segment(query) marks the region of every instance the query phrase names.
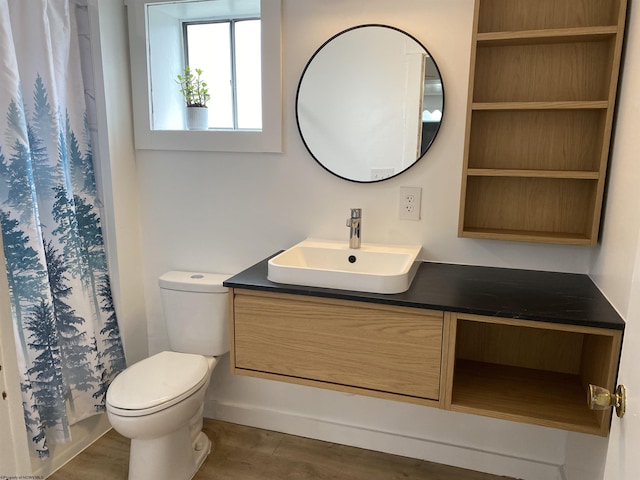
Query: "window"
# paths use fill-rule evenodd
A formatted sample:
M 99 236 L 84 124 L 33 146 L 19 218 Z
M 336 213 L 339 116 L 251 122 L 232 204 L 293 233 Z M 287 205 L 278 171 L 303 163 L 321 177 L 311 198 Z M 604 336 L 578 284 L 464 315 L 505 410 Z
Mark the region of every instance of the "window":
M 207 84 L 211 97 L 210 101 L 209 128 L 262 130 L 260 22 L 260 18 L 255 19 L 233 19 L 211 22 L 184 23 L 184 39 L 186 46 L 186 63 L 193 69 L 197 68 L 203 71 L 203 79 Z
M 281 0 L 246 0 L 242 2 L 231 0 L 163 0 L 152 2 L 141 0 L 126 0 L 129 20 L 135 139 L 137 149 L 245 152 L 282 152 L 282 140 L 281 33 Z M 212 97 L 208 104 L 210 123 L 207 131 L 189 131 L 185 129 L 186 109 L 175 78 L 187 64 L 192 68 L 202 69 Z

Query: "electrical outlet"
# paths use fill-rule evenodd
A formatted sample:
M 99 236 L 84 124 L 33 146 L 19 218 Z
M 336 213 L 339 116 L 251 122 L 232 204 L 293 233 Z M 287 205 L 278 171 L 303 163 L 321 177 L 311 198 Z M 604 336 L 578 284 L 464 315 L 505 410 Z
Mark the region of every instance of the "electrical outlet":
M 421 187 L 400 187 L 399 202 L 399 210 L 398 215 L 401 220 L 420 220 L 421 198 Z

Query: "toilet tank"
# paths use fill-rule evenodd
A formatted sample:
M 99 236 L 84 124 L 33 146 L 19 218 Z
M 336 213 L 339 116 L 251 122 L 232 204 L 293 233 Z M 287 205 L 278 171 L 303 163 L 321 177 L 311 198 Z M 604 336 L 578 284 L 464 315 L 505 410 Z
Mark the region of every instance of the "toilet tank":
M 170 347 L 172 351 L 178 352 L 199 354 L 209 356 L 219 356 L 229 351 L 229 313 L 228 290 L 221 283 L 232 275 L 225 274 L 171 271 L 162 275 L 159 279 L 160 290 Z

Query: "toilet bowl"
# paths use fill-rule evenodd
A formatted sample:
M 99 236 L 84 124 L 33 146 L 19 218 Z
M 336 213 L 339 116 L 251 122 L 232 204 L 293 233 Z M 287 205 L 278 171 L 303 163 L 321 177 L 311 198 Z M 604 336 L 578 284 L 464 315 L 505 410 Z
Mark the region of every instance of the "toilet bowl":
M 108 390 L 106 407 L 109 420 L 114 429 L 131 440 L 129 471 L 129 480 L 166 480 L 191 479 L 203 463 L 211 448 L 211 442 L 202 431 L 202 418 L 205 394 L 217 361 L 213 357 L 164 351 L 131 366 L 115 379 Z

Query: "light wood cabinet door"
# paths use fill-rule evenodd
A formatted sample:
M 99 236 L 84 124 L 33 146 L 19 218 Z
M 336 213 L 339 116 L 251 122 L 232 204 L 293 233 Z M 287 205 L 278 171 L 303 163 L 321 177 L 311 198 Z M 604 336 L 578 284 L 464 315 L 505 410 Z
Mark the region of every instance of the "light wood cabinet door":
M 278 375 L 279 379 L 296 383 L 320 382 L 325 388 L 349 391 L 354 387 L 368 391 L 375 396 L 402 395 L 408 398 L 438 400 L 440 396 L 440 378 L 443 336 L 443 313 L 426 310 L 291 295 L 250 293 L 243 292 L 234 294 L 232 360 L 236 372 L 259 376 Z

